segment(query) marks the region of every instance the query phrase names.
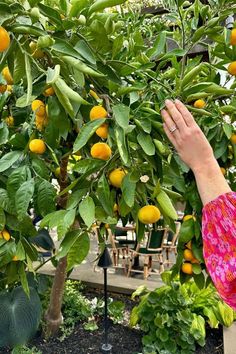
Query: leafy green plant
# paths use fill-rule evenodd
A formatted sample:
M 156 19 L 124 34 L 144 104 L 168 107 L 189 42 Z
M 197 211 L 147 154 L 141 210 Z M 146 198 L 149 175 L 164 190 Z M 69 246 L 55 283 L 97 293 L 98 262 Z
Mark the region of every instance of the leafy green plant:
M 25 346 L 19 346 L 15 347 L 12 351 L 11 354 L 42 354 L 42 352 L 35 347 L 29 348 Z
M 6 290 L 0 293 L 0 311 L 1 315 L 0 328 L 0 347 L 8 346 L 13 347 L 20 344 L 25 344 L 37 331 L 41 316 L 41 305 L 39 297 L 37 293 L 34 288 L 29 288 L 29 297 L 27 296 L 22 287 L 16 287 L 10 292 Z
M 212 328 L 216 328 L 220 324 L 227 326 L 232 324 L 234 317 L 234 311 L 227 305 L 220 300 L 212 284 L 203 289 L 199 289 L 194 282 L 188 282 L 182 285 L 176 281 L 152 291 L 148 291 L 145 287 L 141 287 L 134 292 L 132 297 L 141 296 L 140 304 L 132 309 L 130 321 L 131 327 L 139 324 L 141 329 L 146 333 L 142 339 L 144 349 L 144 353 L 149 353 L 172 354 L 176 353 L 187 354 L 195 353 L 196 345 L 204 346 L 206 333 L 205 328 L 207 322 Z
M 89 299 L 82 294 L 83 287 L 80 282 L 69 280 L 66 283 L 64 299 L 63 300 L 63 306 L 62 310 L 64 319 L 63 324 L 61 327 L 61 333 L 60 340 L 63 341 L 67 336 L 71 334 L 74 328 L 75 324 L 79 321 L 84 321 L 84 328 L 90 331 L 98 329 L 97 323 L 98 319 L 102 317 L 104 313 L 104 303 L 103 299 L 96 297 Z M 110 318 L 114 323 L 118 323 L 122 321 L 123 317 L 124 308 L 124 304 L 120 301 L 115 301 L 114 302 L 112 298 L 108 298 L 108 313 Z

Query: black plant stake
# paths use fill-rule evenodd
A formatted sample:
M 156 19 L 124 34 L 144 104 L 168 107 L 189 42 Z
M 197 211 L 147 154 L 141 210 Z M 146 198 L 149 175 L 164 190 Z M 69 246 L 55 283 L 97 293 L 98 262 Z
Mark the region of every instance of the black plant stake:
M 112 266 L 112 261 L 108 250 L 106 246 L 98 262 L 98 266 L 102 268 L 103 268 L 104 274 L 104 300 L 105 304 L 104 315 L 104 344 L 102 344 L 101 348 L 101 352 L 103 353 L 107 353 L 111 354 L 112 346 L 112 345 L 108 343 L 108 327 L 107 308 L 107 268 Z

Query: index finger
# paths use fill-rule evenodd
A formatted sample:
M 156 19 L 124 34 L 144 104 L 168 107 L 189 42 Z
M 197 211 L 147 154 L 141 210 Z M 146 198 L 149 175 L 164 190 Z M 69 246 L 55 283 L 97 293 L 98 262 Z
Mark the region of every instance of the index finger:
M 179 112 L 181 113 L 183 118 L 184 118 L 186 125 L 190 127 L 190 126 L 194 125 L 195 121 L 192 115 L 183 103 L 177 99 L 175 101 L 175 105 Z

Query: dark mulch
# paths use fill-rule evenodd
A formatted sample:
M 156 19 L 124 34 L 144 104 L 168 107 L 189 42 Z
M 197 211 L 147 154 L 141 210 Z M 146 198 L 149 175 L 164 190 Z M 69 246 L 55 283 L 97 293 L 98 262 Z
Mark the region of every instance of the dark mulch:
M 74 332 L 62 342 L 55 338 L 45 341 L 40 335 L 31 342 L 29 346 L 34 346 L 44 354 L 101 354 L 100 348 L 104 340 L 103 322 L 101 320 L 98 324 L 98 330 L 91 332 L 84 329 L 82 323 L 78 323 L 75 327 Z M 124 324 L 113 324 L 110 320 L 109 325 L 109 342 L 113 347 L 112 354 L 135 354 L 142 353 L 142 346 L 141 342 L 142 334 L 140 330 L 128 328 L 128 317 L 124 320 Z M 218 329 L 207 329 L 207 338 L 205 348 L 198 347 L 195 354 L 223 354 L 223 335 L 222 326 Z M 125 303 L 126 313 L 129 313 L 135 304 L 130 298 L 122 295 L 112 294 L 108 294 L 116 300 L 120 300 Z M 85 295 L 90 298 L 96 296 L 101 296 L 101 292 L 93 292 L 89 291 Z M 0 350 L 0 354 L 7 354 L 11 352 L 6 349 Z

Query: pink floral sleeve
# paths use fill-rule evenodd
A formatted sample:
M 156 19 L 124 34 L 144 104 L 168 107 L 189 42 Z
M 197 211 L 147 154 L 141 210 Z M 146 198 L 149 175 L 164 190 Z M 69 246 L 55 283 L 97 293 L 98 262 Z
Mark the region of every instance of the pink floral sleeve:
M 202 225 L 203 243 L 203 253 L 207 269 L 218 292 L 224 301 L 236 311 L 236 192 L 230 192 L 219 196 L 219 197 L 205 205 L 203 209 Z

